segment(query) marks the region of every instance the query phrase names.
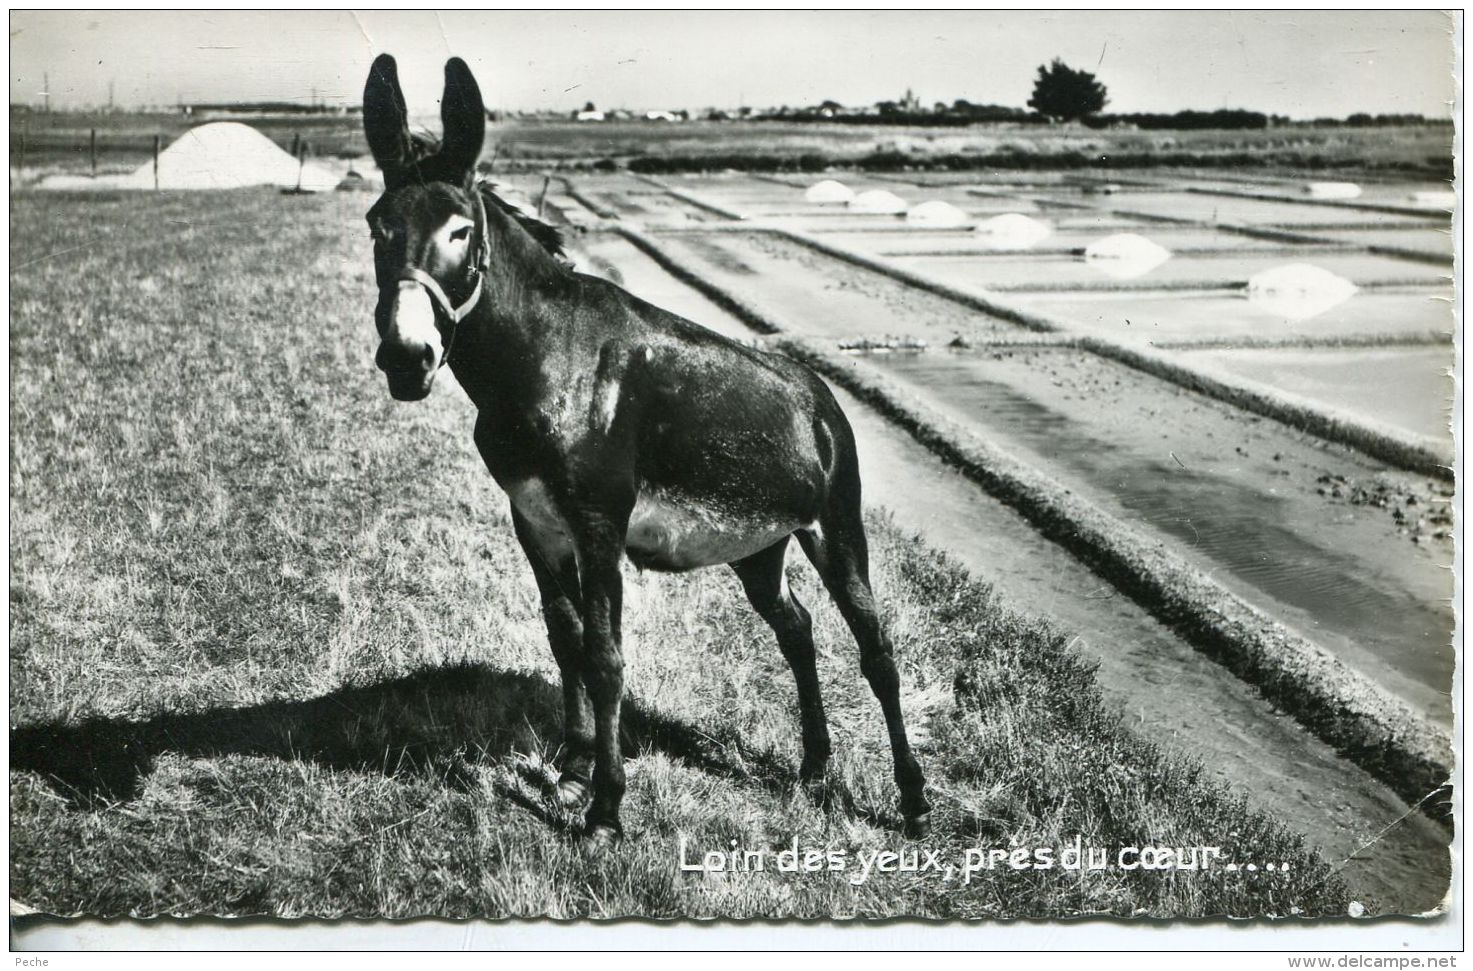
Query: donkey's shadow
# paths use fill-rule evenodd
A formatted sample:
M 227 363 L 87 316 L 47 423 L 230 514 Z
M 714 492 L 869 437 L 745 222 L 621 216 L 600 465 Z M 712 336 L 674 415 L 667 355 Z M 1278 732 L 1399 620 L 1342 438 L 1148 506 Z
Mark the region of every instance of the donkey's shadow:
M 539 675 L 469 664 L 422 672 L 377 685 L 341 689 L 321 697 L 134 720 L 105 718 L 26 725 L 11 731 L 11 770 L 32 771 L 48 779 L 72 805 L 86 806 L 135 799 L 158 756 L 167 752 L 206 758 L 234 754 L 310 760 L 337 770 L 430 774 L 449 785 L 468 788 L 474 785 L 470 765 L 555 746 L 561 732 L 562 689 Z M 622 718 L 623 751 L 631 753 L 652 748 L 706 771 L 783 791 L 797 780 L 790 761 L 769 751 L 750 751 L 737 739 L 721 740 L 687 723 L 628 700 Z

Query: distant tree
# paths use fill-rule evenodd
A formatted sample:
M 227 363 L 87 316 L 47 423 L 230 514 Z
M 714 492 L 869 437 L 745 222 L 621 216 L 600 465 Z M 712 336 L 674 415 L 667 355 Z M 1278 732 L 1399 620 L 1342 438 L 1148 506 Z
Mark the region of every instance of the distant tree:
M 595 104 L 591 101 L 587 101 L 584 106 L 582 110 L 585 112 L 593 112 L 597 110 Z
M 839 111 L 843 109 L 843 106 L 838 102 L 831 99 L 825 99 L 819 106 L 820 109 L 827 109 L 831 111 Z
M 1055 59 L 1050 66 L 1039 66 L 1032 97 L 1028 101 L 1028 106 L 1051 119 L 1067 121 L 1079 119 L 1100 112 L 1108 102 L 1106 88 L 1090 73 L 1070 68 L 1059 59 Z

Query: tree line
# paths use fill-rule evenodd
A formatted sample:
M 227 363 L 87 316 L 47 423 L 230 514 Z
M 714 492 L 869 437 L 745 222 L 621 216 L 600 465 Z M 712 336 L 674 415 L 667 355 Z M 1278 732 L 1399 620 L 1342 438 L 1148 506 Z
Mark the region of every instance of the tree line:
M 1093 73 L 1072 68 L 1058 58 L 1049 64 L 1039 66 L 1027 110 L 992 104 L 975 104 L 962 98 L 949 103 L 938 102 L 931 108 L 894 101 L 882 101 L 870 108 L 850 111 L 831 99 L 817 106 L 793 109 L 785 107 L 748 116 L 752 119 L 827 123 L 962 126 L 977 123 L 1047 124 L 1077 121 L 1091 128 L 1130 127 L 1145 130 L 1261 129 L 1292 126 L 1327 127 L 1385 127 L 1425 124 L 1451 124 L 1451 119 L 1428 119 L 1420 115 L 1355 113 L 1342 120 L 1324 118 L 1298 122 L 1284 116 L 1243 109 L 1185 110 L 1172 113 L 1106 113 L 1108 89 Z

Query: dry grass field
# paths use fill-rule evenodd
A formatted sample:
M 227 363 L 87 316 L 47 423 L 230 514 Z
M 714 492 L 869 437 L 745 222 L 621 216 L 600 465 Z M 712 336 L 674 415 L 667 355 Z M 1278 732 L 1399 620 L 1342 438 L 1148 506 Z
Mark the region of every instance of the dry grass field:
M 874 517 L 877 592 L 897 645 L 910 717 L 934 790 L 936 834 L 919 846 L 901 840 L 882 726 L 847 634 L 806 563 L 791 580 L 813 612 L 837 754 L 822 793 L 798 791 L 796 701 L 782 657 L 727 570 L 673 576 L 628 574 L 626 586 L 628 841 L 609 855 L 587 853 L 572 820 L 545 798 L 558 736 L 558 691 L 531 575 L 510 532 L 504 497 L 482 469 L 471 442 L 472 410 L 451 381 L 418 406 L 391 402 L 373 365 L 372 281 L 361 194 L 289 197 L 264 190 L 173 195 L 11 195 L 10 383 L 11 894 L 22 905 L 55 914 L 493 915 L 782 917 L 1345 914 L 1348 895 L 1332 869 L 1280 823 L 1133 732 L 1102 701 L 1091 669 L 1044 620 L 1011 614 L 946 558 Z M 1275 870 L 1014 869 L 857 875 L 862 853 L 925 849 L 954 866 L 972 849 L 1067 846 L 1077 837 L 1089 848 L 1221 846 L 1221 862 L 1275 864 Z M 816 847 L 857 861 L 847 872 L 682 873 L 681 841 L 692 858 L 706 849 Z

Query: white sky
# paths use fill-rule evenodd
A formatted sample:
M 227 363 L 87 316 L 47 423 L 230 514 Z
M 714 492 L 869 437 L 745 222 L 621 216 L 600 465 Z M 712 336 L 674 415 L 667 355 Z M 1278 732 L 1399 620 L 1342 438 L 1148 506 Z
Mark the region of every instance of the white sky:
M 831 98 L 848 105 L 899 98 L 908 86 L 926 103 L 957 98 L 1024 107 L 1037 66 L 1057 57 L 1096 74 L 1109 90 L 1111 112 L 1239 107 L 1298 117 L 1343 116 L 1354 111 L 1446 114 L 1453 95 L 1451 16 L 1434 11 L 929 11 L 444 12 L 12 11 L 10 18 L 10 100 L 38 104 L 47 74 L 55 107 L 106 103 L 111 81 L 119 106 L 197 101 L 322 99 L 358 104 L 368 64 L 382 50 L 396 55 L 412 111 L 436 110 L 444 59 L 453 52 L 469 61 L 491 108 L 571 110 L 589 100 L 607 108 L 803 105 Z

